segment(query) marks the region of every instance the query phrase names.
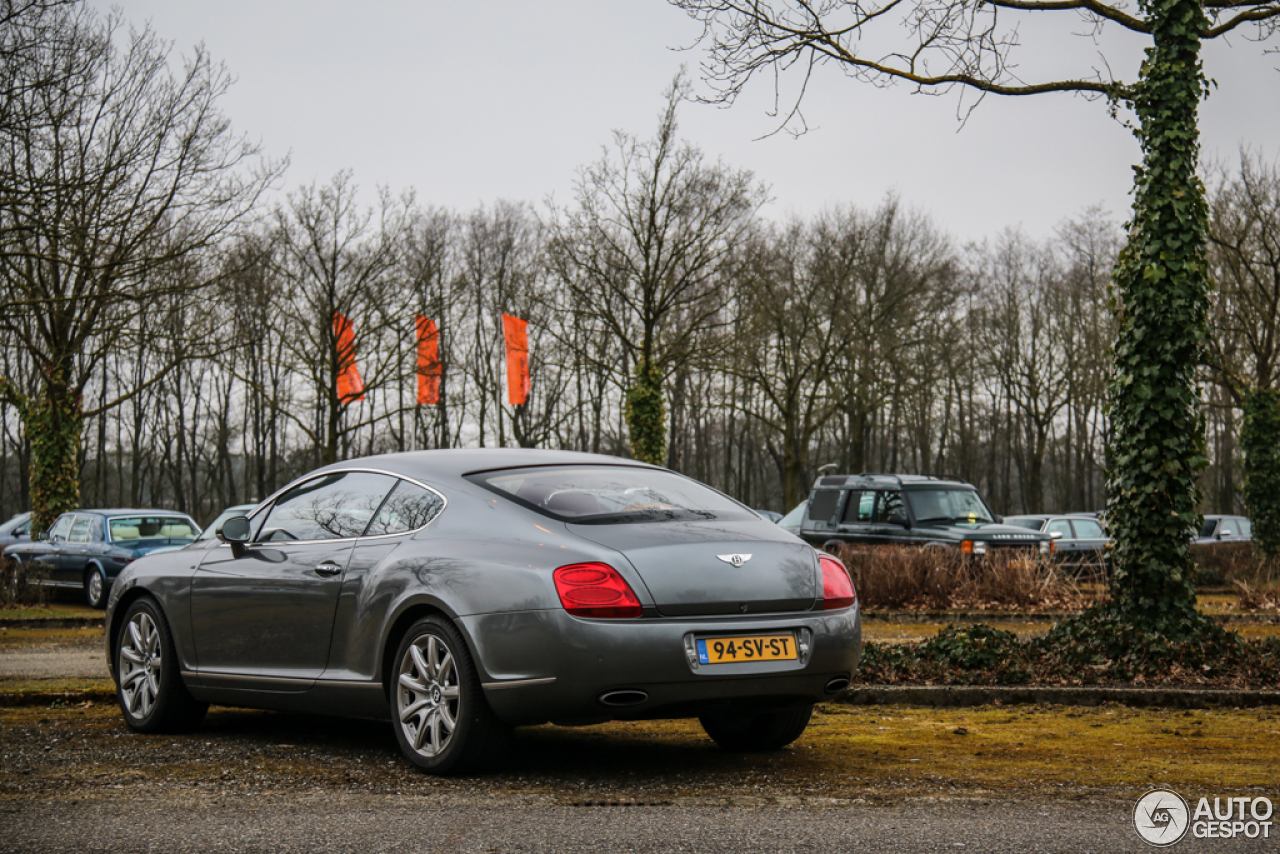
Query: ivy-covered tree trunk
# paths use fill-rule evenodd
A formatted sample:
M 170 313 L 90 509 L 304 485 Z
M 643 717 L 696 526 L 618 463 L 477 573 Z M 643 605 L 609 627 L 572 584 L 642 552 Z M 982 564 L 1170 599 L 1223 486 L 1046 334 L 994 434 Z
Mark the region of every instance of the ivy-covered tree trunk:
M 663 374 L 651 360 L 643 360 L 637 366 L 632 386 L 627 390 L 625 404 L 625 415 L 630 435 L 630 444 L 633 457 L 637 460 L 655 465 L 663 465 L 665 461 L 666 443 L 666 421 L 661 382 Z
M 1198 50 L 1208 22 L 1197 0 L 1142 0 L 1142 8 L 1152 28 L 1153 47 L 1149 48 L 1134 99 L 1144 163 L 1136 171 L 1135 198 L 1128 243 L 1115 268 L 1118 323 L 1112 382 L 1113 467 L 1108 482 L 1108 519 L 1114 543 L 1113 610 L 1131 627 L 1175 638 L 1188 632 L 1196 617 L 1188 538 L 1197 518 L 1197 471 L 1205 465 L 1204 428 L 1195 377 L 1207 328 L 1208 281 L 1206 260 L 1207 212 L 1203 187 L 1196 174 L 1199 146 L 1197 107 L 1206 90 Z
M 1244 472 L 1245 499 L 1253 527 L 1253 542 L 1264 558 L 1271 559 L 1280 556 L 1280 391 L 1273 389 L 1254 389 L 1246 393 L 1243 403 L 1244 417 L 1240 440 L 1245 461 Z
M 31 446 L 30 489 L 34 531 L 46 531 L 58 515 L 76 508 L 79 503 L 79 457 L 84 419 L 79 393 L 71 387 L 66 368 L 54 367 L 46 370 L 43 396 L 26 402 L 22 408 L 25 430 Z

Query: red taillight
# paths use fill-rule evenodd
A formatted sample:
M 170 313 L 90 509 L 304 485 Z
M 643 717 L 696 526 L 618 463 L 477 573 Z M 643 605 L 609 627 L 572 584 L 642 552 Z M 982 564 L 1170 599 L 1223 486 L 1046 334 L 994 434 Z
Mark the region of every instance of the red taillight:
M 554 571 L 553 577 L 556 589 L 562 604 L 567 612 L 575 616 L 597 618 L 629 618 L 641 616 L 642 607 L 637 597 L 624 578 L 611 566 L 601 563 L 567 565 Z
M 856 594 L 849 576 L 843 564 L 836 558 L 830 555 L 822 554 L 820 558 L 823 581 L 823 610 L 829 610 L 840 609 L 850 607 L 856 600 Z

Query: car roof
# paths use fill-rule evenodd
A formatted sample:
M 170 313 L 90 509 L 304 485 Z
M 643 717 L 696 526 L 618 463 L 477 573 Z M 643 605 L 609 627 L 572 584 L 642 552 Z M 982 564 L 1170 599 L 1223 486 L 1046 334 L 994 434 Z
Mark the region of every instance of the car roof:
M 77 509 L 61 515 L 86 514 L 110 517 L 121 516 L 171 516 L 189 518 L 188 514 L 178 511 L 153 509 L 120 508 L 116 509 Z
M 524 448 L 492 448 L 488 449 L 443 449 L 394 453 L 358 458 L 335 463 L 310 472 L 307 476 L 333 471 L 356 469 L 373 469 L 420 479 L 460 478 L 468 474 L 497 469 L 563 465 L 621 465 L 649 468 L 658 468 L 644 463 L 619 457 L 579 452 Z
M 815 484 L 815 488 L 830 487 L 847 488 L 882 489 L 887 487 L 898 488 L 907 488 L 932 486 L 976 491 L 976 487 L 957 477 L 932 475 L 884 474 L 874 473 L 862 473 L 847 475 L 828 475 L 820 477 Z

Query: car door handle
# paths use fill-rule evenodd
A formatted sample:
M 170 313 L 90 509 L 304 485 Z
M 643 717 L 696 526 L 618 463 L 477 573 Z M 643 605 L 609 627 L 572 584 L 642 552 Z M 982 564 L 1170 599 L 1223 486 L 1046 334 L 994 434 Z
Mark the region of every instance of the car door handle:
M 320 575 L 326 577 L 336 576 L 342 572 L 342 567 L 337 563 L 330 561 L 325 561 L 314 567 L 315 572 Z

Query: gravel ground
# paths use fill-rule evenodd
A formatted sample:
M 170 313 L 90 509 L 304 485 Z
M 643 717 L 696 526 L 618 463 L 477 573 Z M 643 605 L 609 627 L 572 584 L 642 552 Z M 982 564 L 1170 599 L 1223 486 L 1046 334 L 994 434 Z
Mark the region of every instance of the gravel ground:
M 62 630 L 25 630 L 18 626 L 0 628 L 0 678 L 43 679 L 68 678 L 109 678 L 101 628 Z
M 757 852 L 930 851 L 1038 852 L 1147 851 L 1129 823 L 1139 789 L 1032 777 L 983 784 L 961 770 L 954 747 L 922 761 L 903 754 L 872 756 L 860 746 L 833 758 L 831 745 L 882 730 L 888 740 L 906 719 L 891 724 L 862 712 L 830 712 L 792 749 L 761 754 L 733 754 L 718 749 L 693 725 L 617 724 L 586 728 L 535 727 L 520 731 L 509 762 L 499 772 L 449 780 L 419 774 L 400 759 L 387 724 L 215 708 L 200 730 L 185 735 L 141 736 L 127 730 L 110 704 L 0 708 L 0 852 L 417 852 Z M 1177 851 L 1276 851 L 1276 840 L 1187 841 Z M 1049 724 L 1059 712 L 1028 711 L 1028 725 Z M 1230 794 L 1263 791 L 1256 785 Z

